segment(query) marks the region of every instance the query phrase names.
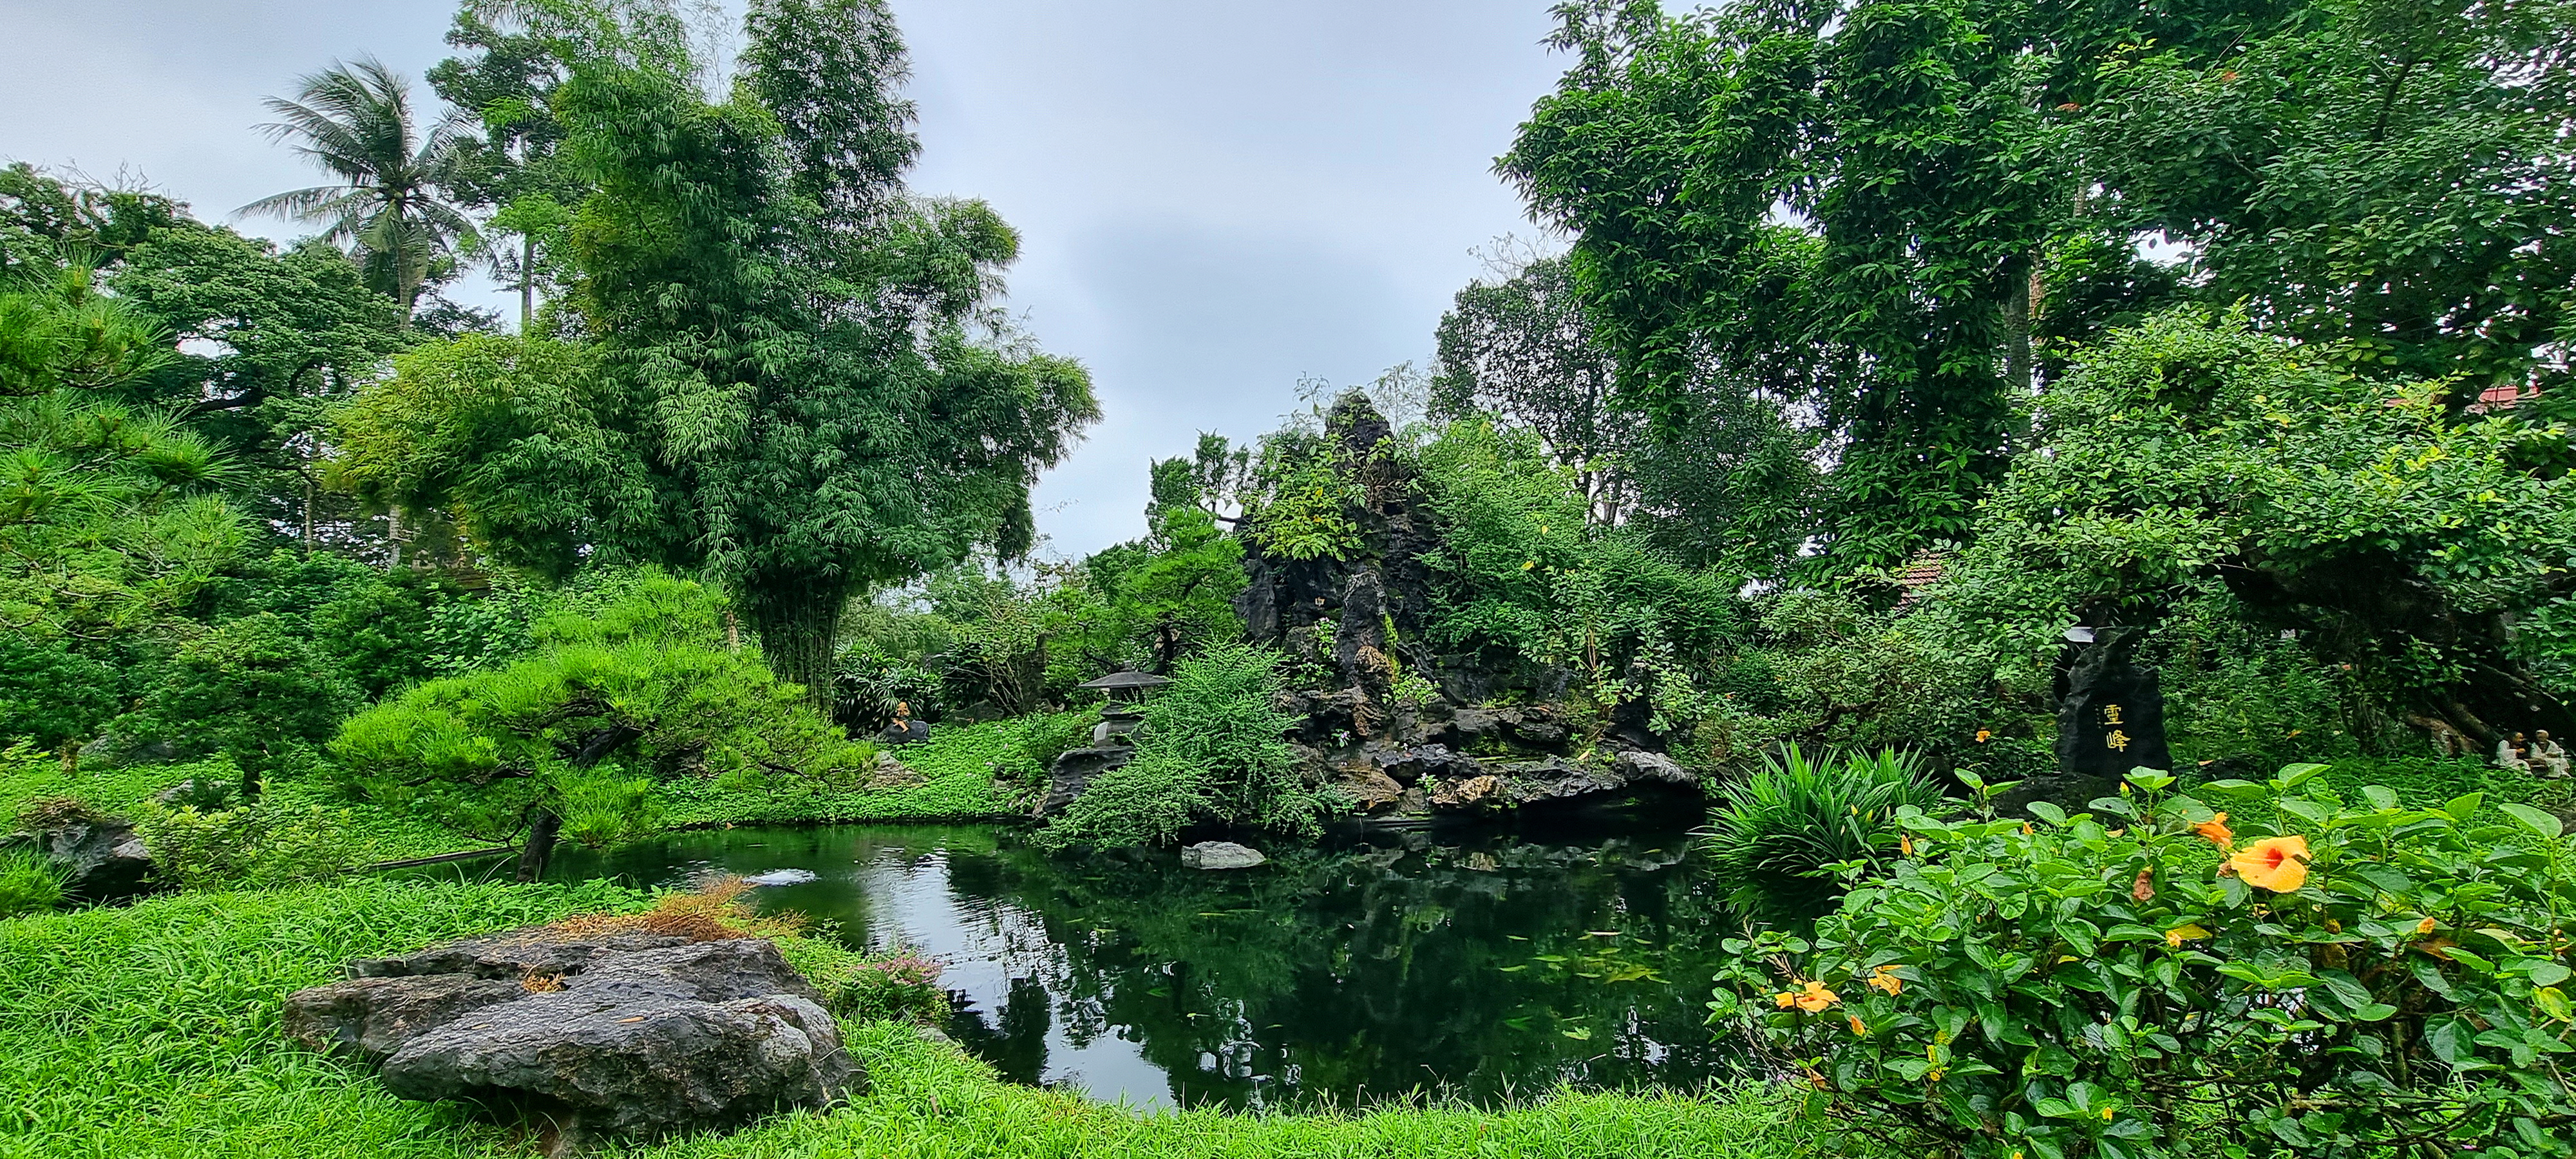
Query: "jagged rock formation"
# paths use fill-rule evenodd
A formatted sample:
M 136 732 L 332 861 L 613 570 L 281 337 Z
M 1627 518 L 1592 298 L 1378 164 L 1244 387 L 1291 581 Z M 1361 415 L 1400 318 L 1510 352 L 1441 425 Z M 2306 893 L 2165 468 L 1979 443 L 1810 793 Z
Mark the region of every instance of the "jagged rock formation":
M 1326 417 L 1326 438 L 1349 494 L 1340 514 L 1358 533 L 1348 557 L 1297 560 L 1271 555 L 1255 534 L 1246 539 L 1247 588 L 1236 601 L 1249 640 L 1302 651 L 1321 625 L 1330 625 L 1333 686 L 1286 693 L 1274 707 L 1301 721 L 1290 735 L 1312 782 L 1334 786 L 1366 817 L 1423 819 L 1439 813 L 1484 813 L 1669 787 L 1696 789 L 1697 777 L 1663 754 L 1643 704 L 1622 705 L 1605 721 L 1577 721 L 1548 703 L 1502 708 L 1465 707 L 1506 688 L 1551 695 L 1562 682 L 1520 670 L 1496 670 L 1476 657 L 1439 654 L 1427 642 L 1435 596 L 1429 560 L 1443 543 L 1443 530 L 1406 464 L 1392 451 L 1390 424 L 1364 397 L 1351 393 L 1335 403 Z M 1424 704 L 1403 704 L 1394 694 L 1399 671 L 1430 677 L 1441 695 Z
M 525 1105 L 587 1132 L 644 1134 L 735 1125 L 774 1111 L 822 1107 L 867 1087 L 867 1076 L 848 1052 L 819 995 L 764 938 L 701 941 L 644 932 L 580 936 L 542 926 L 442 945 L 403 957 L 355 960 L 348 980 L 297 992 L 286 1000 L 282 1023 L 291 1040 L 376 1068 L 393 1094 L 418 1101 L 457 1098 Z

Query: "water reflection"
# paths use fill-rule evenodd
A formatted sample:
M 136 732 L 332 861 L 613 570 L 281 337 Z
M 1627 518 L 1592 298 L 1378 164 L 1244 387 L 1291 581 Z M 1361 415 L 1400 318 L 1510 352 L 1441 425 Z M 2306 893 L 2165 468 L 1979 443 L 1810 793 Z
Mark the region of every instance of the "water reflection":
M 1093 1097 L 1152 1105 L 1354 1105 L 1421 1089 L 1486 1102 L 1570 1083 L 1586 1086 L 1692 1085 L 1714 1074 L 1724 1059 L 1702 1022 L 1714 952 L 1728 922 L 1699 883 L 1684 834 L 1354 832 L 1312 849 L 1276 848 L 1271 866 L 1223 874 L 1186 870 L 1171 852 L 1055 857 L 1024 847 L 1013 834 L 976 826 L 701 831 L 605 857 L 565 856 L 556 872 L 667 885 L 710 867 L 741 873 L 804 868 L 816 878 L 762 889 L 763 904 L 831 920 L 852 944 L 916 946 L 950 963 L 942 981 L 953 993 L 949 1032 L 1012 1081 L 1075 1088 Z

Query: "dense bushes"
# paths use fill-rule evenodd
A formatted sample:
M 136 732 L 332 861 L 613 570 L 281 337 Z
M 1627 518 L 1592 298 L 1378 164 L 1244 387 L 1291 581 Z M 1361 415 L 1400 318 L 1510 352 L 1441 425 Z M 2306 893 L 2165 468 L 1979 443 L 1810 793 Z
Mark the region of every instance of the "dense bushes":
M 1280 687 L 1277 654 L 1241 645 L 1223 645 L 1180 665 L 1171 684 L 1147 706 L 1133 762 L 1097 776 L 1080 798 L 1038 835 L 1042 844 L 1108 846 L 1170 842 L 1188 825 L 1205 822 L 1304 833 L 1315 827 L 1325 810 L 1325 798 L 1304 786 L 1284 734 L 1292 722 L 1271 706 Z
M 1741 1027 L 1770 1058 L 1812 1082 L 1811 1111 L 1863 1122 L 1903 1124 L 1967 1155 L 2124 1158 L 2183 1153 L 2342 1155 L 2472 1152 L 2502 1157 L 2569 1155 L 2576 1104 L 2568 1088 L 2568 916 L 2576 913 L 2576 854 L 2555 818 L 2526 806 L 2502 805 L 2508 824 L 2481 825 L 2475 794 L 2432 808 L 2410 807 L 2381 787 L 2349 807 L 2303 795 L 2326 766 L 2297 764 L 2266 784 L 2222 780 L 2201 788 L 2211 801 L 2161 794 L 2171 777 L 2134 773 L 2136 790 L 2073 817 L 2039 804 L 2037 820 L 1940 820 L 1913 809 L 1899 814 L 1910 850 L 1887 878 L 1861 881 L 1809 939 L 1774 933 L 1727 943 L 1739 956 L 1717 993 L 1716 1020 Z

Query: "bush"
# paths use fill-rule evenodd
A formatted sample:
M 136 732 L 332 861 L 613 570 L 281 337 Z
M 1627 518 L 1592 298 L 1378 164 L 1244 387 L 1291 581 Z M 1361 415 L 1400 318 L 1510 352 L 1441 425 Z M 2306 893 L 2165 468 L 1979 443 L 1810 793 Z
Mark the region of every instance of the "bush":
M 348 811 L 261 802 L 246 807 L 203 809 L 187 804 L 148 808 L 137 822 L 137 832 L 151 852 L 157 878 L 185 889 L 210 889 L 240 886 L 266 887 L 332 880 L 347 875 L 372 859 L 369 845 L 351 833 Z
M 60 903 L 65 893 L 65 877 L 49 858 L 29 851 L 0 851 L 0 920 L 51 909 Z
M 1899 846 L 1896 817 L 1899 807 L 1933 808 L 1942 795 L 1911 759 L 1885 749 L 1875 755 L 1826 753 L 1812 764 L 1798 745 L 1790 744 L 1747 778 L 1722 786 L 1707 837 L 1713 874 L 1738 910 L 1776 921 L 1809 922 L 1830 910 L 1845 888 L 1834 867 L 1856 861 L 1877 865 Z
M 1170 842 L 1191 822 L 1209 822 L 1307 834 L 1320 823 L 1325 800 L 1303 784 L 1283 734 L 1294 722 L 1271 706 L 1281 684 L 1276 653 L 1241 645 L 1224 645 L 1180 664 L 1171 685 L 1146 707 L 1133 762 L 1098 776 L 1079 799 L 1037 836 L 1041 844 L 1107 846 Z
M 1972 1156 L 2129 1159 L 2183 1152 L 2237 1155 L 2477 1154 L 2496 1158 L 2569 1155 L 2576 1104 L 2561 1070 L 2570 1051 L 2566 920 L 2576 912 L 2576 854 L 2553 816 L 2523 805 L 2501 805 L 2510 825 L 2471 825 L 2484 803 L 2473 794 L 2437 808 L 2410 808 L 2379 786 L 2350 808 L 2298 795 L 2326 766 L 2293 765 L 2265 785 L 2223 780 L 2204 788 L 2238 810 L 2234 819 L 2191 796 L 2158 797 L 2173 778 L 2140 770 L 2135 794 L 2095 802 L 2105 819 L 2033 805 L 2038 821 L 1937 820 L 1909 808 L 1899 815 L 1913 848 L 1891 877 L 1856 887 L 1809 939 L 1773 933 L 1724 943 L 1738 958 L 1724 973 L 1712 1020 L 1740 1025 L 1760 1051 L 1813 1083 L 1809 1112 L 1920 1131 L 1945 1149 Z
M 825 996 L 825 1005 L 837 1015 L 856 1021 L 909 1021 L 932 1026 L 946 1018 L 949 1008 L 948 994 L 936 984 L 944 965 L 915 949 L 898 947 L 882 954 L 852 954 L 839 961 L 807 969 L 808 975 Z

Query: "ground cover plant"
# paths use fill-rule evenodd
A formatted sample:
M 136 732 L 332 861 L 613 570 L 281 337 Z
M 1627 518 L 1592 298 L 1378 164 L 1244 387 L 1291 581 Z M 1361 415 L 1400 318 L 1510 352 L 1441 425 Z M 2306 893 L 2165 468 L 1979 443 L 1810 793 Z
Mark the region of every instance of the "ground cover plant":
M 2261 783 L 2222 779 L 2177 796 L 2171 776 L 2139 770 L 2120 794 L 2073 815 L 2042 802 L 2030 820 L 1900 813 L 1905 853 L 1888 876 L 1863 881 L 1808 937 L 1772 932 L 1728 944 L 1743 956 L 1725 972 L 1714 1010 L 1812 1083 L 1810 1114 L 1899 1125 L 1957 1152 L 1979 1156 L 2358 1155 L 2463 1150 L 2498 1156 L 2569 1155 L 2576 1107 L 2566 1075 L 2576 1014 L 2568 994 L 2571 915 L 2576 915 L 2576 848 L 2558 818 L 2528 805 L 2504 804 L 2497 824 L 2482 821 L 2479 795 L 2423 804 L 2372 785 L 2349 805 L 2304 793 L 2327 769 L 2307 763 Z

